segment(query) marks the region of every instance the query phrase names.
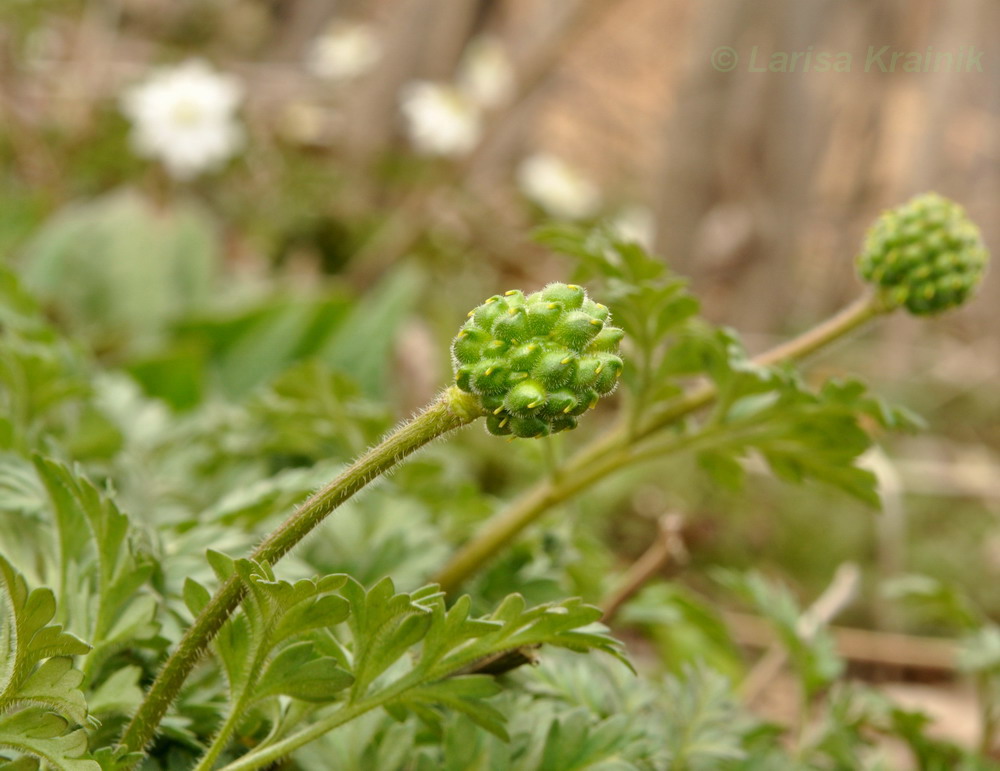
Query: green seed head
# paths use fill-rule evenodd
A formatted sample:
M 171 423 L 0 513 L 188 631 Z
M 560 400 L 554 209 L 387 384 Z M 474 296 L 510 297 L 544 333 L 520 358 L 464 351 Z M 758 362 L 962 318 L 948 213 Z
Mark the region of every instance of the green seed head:
M 988 254 L 978 229 L 960 205 L 935 193 L 926 193 L 882 214 L 869 230 L 861 253 L 857 258 L 858 270 L 863 279 L 877 287 L 889 308 L 904 306 L 912 313 L 919 315 L 935 314 L 962 304 L 973 294 L 985 271 Z
M 577 417 L 596 405 L 600 397 L 614 391 L 624 366 L 618 348 L 625 333 L 610 324 L 609 308 L 590 300 L 580 286 L 555 283 L 527 297 L 517 289 L 491 298 L 469 313 L 469 320 L 452 343 L 456 385 L 462 390 L 477 395 L 487 415 L 487 427 L 491 434 L 530 438 L 575 428 Z

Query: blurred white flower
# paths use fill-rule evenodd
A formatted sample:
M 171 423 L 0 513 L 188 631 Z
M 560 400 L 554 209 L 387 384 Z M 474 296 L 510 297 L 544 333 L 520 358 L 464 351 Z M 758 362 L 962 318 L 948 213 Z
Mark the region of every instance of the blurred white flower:
M 544 153 L 538 153 L 527 158 L 519 166 L 517 176 L 519 187 L 528 198 L 554 217 L 562 219 L 582 219 L 594 215 L 600 206 L 600 193 L 598 188 L 575 169 L 557 157 Z
M 333 24 L 322 34 L 313 41 L 306 56 L 306 65 L 310 72 L 319 77 L 330 80 L 340 81 L 353 79 L 367 72 L 376 65 L 382 55 L 382 48 L 379 40 L 371 26 L 367 24 L 341 21 Z
M 121 98 L 122 109 L 133 125 L 131 140 L 137 154 L 161 161 L 169 174 L 178 179 L 189 179 L 201 173 L 218 167 L 233 156 L 242 146 L 244 137 L 242 128 L 234 115 L 242 100 L 243 89 L 234 77 L 217 73 L 203 60 L 189 60 L 179 65 L 157 69 L 143 82 L 127 90 Z
M 472 150 L 479 140 L 481 132 L 481 117 L 479 107 L 454 86 L 426 81 L 417 81 L 407 85 L 403 90 L 401 100 L 401 110 L 405 120 L 407 133 L 410 141 L 418 152 L 431 155 L 456 156 L 465 154 Z
M 656 225 L 654 215 L 648 207 L 633 205 L 622 209 L 609 223 L 613 235 L 622 241 L 637 243 L 649 252 L 653 249 L 656 233 Z
M 483 36 L 475 39 L 468 46 L 462 58 L 457 77 L 458 87 L 471 99 L 484 108 L 492 108 L 500 105 L 509 100 L 513 94 L 515 83 L 515 72 L 502 44 L 495 38 Z

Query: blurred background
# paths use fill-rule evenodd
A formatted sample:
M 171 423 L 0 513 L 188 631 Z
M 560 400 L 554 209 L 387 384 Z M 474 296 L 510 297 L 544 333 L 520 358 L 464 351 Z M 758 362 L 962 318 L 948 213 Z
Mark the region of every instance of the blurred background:
M 496 291 L 563 278 L 573 266 L 532 243 L 532 228 L 552 220 L 603 222 L 659 252 L 674 270 L 690 278 L 710 320 L 737 328 L 754 352 L 815 323 L 860 293 L 852 262 L 868 224 L 882 210 L 929 189 L 963 203 L 995 253 L 1000 243 L 1000 6 L 993 0 L 758 0 L 458 0 L 5 0 L 0 15 L 0 260 L 16 263 L 53 318 L 180 416 L 207 398 L 241 399 L 298 361 L 316 359 L 351 376 L 364 394 L 388 400 L 397 417 L 424 404 L 449 376 L 447 342 L 465 311 Z M 597 528 L 624 565 L 646 549 L 659 511 L 682 502 L 694 586 L 700 563 L 759 567 L 785 577 L 804 595 L 816 595 L 845 560 L 860 563 L 867 583 L 914 571 L 957 582 L 993 614 L 1000 612 L 1000 420 L 1000 318 L 995 269 L 970 307 L 924 324 L 900 315 L 840 347 L 811 370 L 817 378 L 855 371 L 926 418 L 930 432 L 890 439 L 875 463 L 885 483 L 888 513 L 881 518 L 834 494 L 788 492 L 763 477 L 739 498 L 704 488 L 688 494 L 630 478 L 633 490 L 606 497 L 621 514 Z M 484 437 L 470 437 L 486 489 L 503 493 L 516 473 L 503 464 L 534 461 L 532 448 L 493 449 Z M 846 609 L 844 621 L 862 627 L 936 633 L 917 618 L 889 614 L 874 589 Z

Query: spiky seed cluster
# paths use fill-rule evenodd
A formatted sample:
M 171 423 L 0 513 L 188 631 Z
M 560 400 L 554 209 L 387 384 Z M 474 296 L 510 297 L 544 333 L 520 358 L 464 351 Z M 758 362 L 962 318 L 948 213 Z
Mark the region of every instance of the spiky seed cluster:
M 988 255 L 979 231 L 960 205 L 935 193 L 926 193 L 882 214 L 869 230 L 861 253 L 857 259 L 858 270 L 864 279 L 880 288 L 884 297 L 891 307 L 905 306 L 911 313 L 921 315 L 938 313 L 964 303 L 973 292 L 983 276 Z
M 577 417 L 596 405 L 600 397 L 614 391 L 624 365 L 617 352 L 625 332 L 610 325 L 609 308 L 589 299 L 581 287 L 570 284 L 554 283 L 527 297 L 516 289 L 490 298 L 469 313 L 469 319 L 452 343 L 456 383 L 461 390 L 477 395 L 487 413 L 487 428 L 492 434 L 531 438 L 577 427 Z

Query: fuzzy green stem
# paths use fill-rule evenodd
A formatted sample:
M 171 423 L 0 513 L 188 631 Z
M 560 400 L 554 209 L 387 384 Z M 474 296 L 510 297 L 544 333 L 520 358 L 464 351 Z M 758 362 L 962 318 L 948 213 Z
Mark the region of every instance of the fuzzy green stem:
M 230 738 L 244 715 L 244 710 L 246 706 L 246 699 L 242 697 L 232 703 L 230 712 L 221 726 L 211 744 L 192 771 L 211 771 L 219 757 L 228 745 Z
M 343 707 L 334 713 L 272 745 L 253 751 L 225 766 L 218 771 L 254 771 L 258 769 L 267 768 L 293 751 L 319 738 L 326 733 L 381 706 L 387 699 L 378 694 L 374 696 Z
M 483 414 L 477 399 L 451 386 L 422 413 L 403 425 L 353 463 L 330 483 L 307 500 L 251 553 L 250 559 L 272 565 L 296 545 L 328 515 L 356 493 L 388 471 L 406 457 L 438 437 L 472 422 Z M 184 634 L 173 653 L 167 660 L 121 738 L 120 745 L 128 751 L 140 752 L 154 737 L 157 728 L 167 710 L 176 698 L 186 678 L 216 634 L 241 601 L 246 589 L 238 577 L 232 577 L 223 584 Z
M 712 403 L 718 394 L 712 383 L 702 383 L 669 403 L 632 429 L 625 425 L 592 442 L 570 458 L 558 479 L 546 479 L 520 497 L 493 518 L 459 549 L 433 580 L 449 593 L 454 592 L 461 583 L 480 569 L 525 529 L 555 505 L 604 478 L 619 468 L 648 458 L 650 453 L 629 452 L 628 448 Z M 789 341 L 754 357 L 754 363 L 763 366 L 799 361 L 827 347 L 888 310 L 879 295 L 868 293 L 832 317 Z

